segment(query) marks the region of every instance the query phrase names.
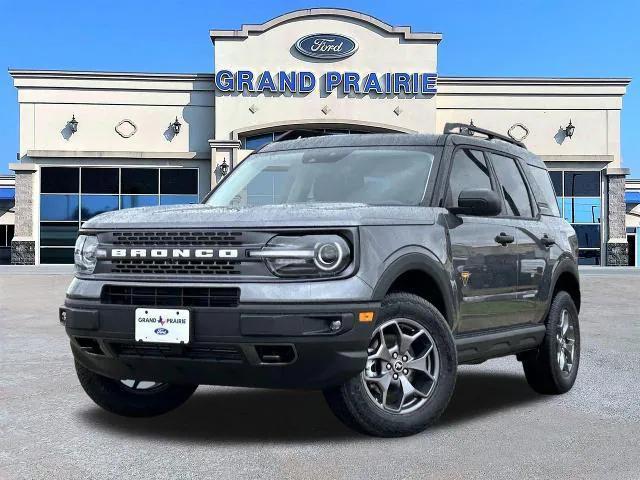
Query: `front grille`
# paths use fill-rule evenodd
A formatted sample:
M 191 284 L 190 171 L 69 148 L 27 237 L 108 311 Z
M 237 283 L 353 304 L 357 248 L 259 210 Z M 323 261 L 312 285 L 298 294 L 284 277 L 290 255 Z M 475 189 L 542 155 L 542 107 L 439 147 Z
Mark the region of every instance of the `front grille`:
M 180 259 L 124 259 L 120 260 L 112 260 L 111 273 L 134 274 L 144 274 L 177 275 L 183 274 L 194 275 L 237 275 L 241 273 L 240 268 L 242 262 L 222 261 L 211 261 Z
M 240 289 L 236 288 L 181 287 L 145 287 L 110 285 L 104 285 L 100 299 L 103 304 L 157 306 L 190 307 L 236 307 L 239 301 Z
M 207 344 L 177 345 L 149 344 L 135 343 L 110 343 L 110 347 L 117 356 L 128 356 L 164 358 L 184 358 L 210 360 L 224 362 L 243 362 L 243 357 L 240 351 L 237 347 L 230 345 Z
M 151 247 L 156 246 L 167 247 L 190 246 L 237 246 L 242 245 L 242 241 L 243 233 L 236 231 L 199 231 L 195 232 L 175 231 L 118 231 L 112 233 L 112 244 L 116 246 L 147 246 Z
M 247 256 L 247 251 L 262 248 L 275 233 L 271 231 L 253 230 L 208 230 L 198 227 L 194 232 L 183 229 L 167 230 L 120 230 L 109 232 L 97 232 L 100 248 L 108 252 L 114 249 L 123 249 L 130 252 L 138 247 L 146 252 L 134 255 L 116 256 L 108 256 L 100 259 L 94 273 L 107 275 L 137 277 L 159 276 L 164 277 L 230 277 L 273 277 L 265 263 Z M 199 257 L 192 251 L 185 257 L 169 255 L 165 257 L 153 255 L 150 251 L 157 248 L 164 250 L 210 248 L 215 250 L 228 248 L 237 250 L 237 257 L 224 257 L 217 254 L 209 257 Z

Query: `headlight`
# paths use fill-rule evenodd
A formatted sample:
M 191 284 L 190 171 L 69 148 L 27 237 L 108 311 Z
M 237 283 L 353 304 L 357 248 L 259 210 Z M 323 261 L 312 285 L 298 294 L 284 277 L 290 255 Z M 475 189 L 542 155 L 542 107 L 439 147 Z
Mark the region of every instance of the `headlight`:
M 93 273 L 97 260 L 97 253 L 98 241 L 96 236 L 80 235 L 76 242 L 74 252 L 74 260 L 76 271 L 82 273 Z
M 250 256 L 256 258 L 262 258 L 273 274 L 282 277 L 305 277 L 312 276 L 319 277 L 334 276 L 344 271 L 351 261 L 351 250 L 346 240 L 337 235 L 305 235 L 303 236 L 277 236 L 271 239 L 262 250 L 250 252 Z

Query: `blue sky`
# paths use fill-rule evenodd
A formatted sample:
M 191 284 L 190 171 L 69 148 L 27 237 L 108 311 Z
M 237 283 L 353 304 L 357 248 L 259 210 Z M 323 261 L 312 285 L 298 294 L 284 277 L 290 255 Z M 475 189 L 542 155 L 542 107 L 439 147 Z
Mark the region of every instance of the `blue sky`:
M 640 2 L 631 0 L 606 2 L 589 0 L 519 1 L 376 1 L 252 1 L 236 0 L 232 2 L 166 0 L 142 1 L 99 0 L 57 2 L 0 0 L 0 68 L 13 68 L 170 72 L 211 72 L 213 68 L 213 49 L 207 34 L 210 28 L 236 29 L 243 23 L 261 23 L 277 15 L 294 9 L 324 6 L 348 8 L 369 13 L 393 25 L 411 25 L 415 31 L 434 31 L 443 33 L 444 39 L 439 48 L 438 71 L 440 75 L 485 76 L 559 76 L 630 77 L 634 79 L 624 100 L 622 123 L 622 149 L 624 166 L 632 168 L 632 176 L 640 177 L 640 29 Z M 8 173 L 8 163 L 15 161 L 18 144 L 18 111 L 16 93 L 6 69 L 0 76 L 0 111 L 3 117 L 0 132 L 0 173 Z

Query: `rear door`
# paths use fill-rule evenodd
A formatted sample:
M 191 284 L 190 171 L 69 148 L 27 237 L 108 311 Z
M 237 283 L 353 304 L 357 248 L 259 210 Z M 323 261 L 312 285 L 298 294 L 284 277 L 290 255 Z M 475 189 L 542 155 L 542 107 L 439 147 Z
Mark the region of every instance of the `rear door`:
M 490 156 L 492 165 L 497 178 L 504 201 L 502 219 L 516 230 L 516 243 L 514 248 L 517 253 L 517 289 L 518 307 L 517 312 L 509 322 L 513 325 L 524 324 L 537 321 L 544 303 L 541 298 L 541 290 L 543 279 L 548 268 L 549 258 L 549 247 L 553 240 L 548 231 L 547 225 L 541 221 L 540 213 L 524 171 L 525 163 L 518 158 L 492 152 Z
M 510 325 L 517 306 L 517 256 L 515 246 L 515 228 L 502 218 L 448 214 L 447 220 L 452 262 L 459 294 L 460 316 L 458 333 L 472 332 Z M 483 151 L 460 146 L 454 153 L 448 181 L 447 192 L 444 204 L 448 208 L 457 206 L 457 200 L 461 190 L 474 189 L 491 189 L 497 192 L 497 183 L 492 175 Z

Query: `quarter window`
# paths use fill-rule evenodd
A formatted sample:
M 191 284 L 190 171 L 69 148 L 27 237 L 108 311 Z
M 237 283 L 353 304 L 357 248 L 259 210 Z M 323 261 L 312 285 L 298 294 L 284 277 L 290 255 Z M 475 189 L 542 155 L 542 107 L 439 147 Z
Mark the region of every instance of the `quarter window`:
M 446 203 L 447 208 L 458 207 L 458 199 L 460 194 L 463 190 L 474 189 L 492 189 L 490 173 L 485 160 L 484 155 L 481 151 L 466 149 L 458 149 L 453 158 L 451 173 L 449 179 L 449 185 Z
M 501 189 L 505 200 L 506 210 L 506 214 L 511 216 L 532 217 L 533 213 L 527 188 L 524 179 L 515 159 L 496 154 L 492 154 L 492 160 Z
M 559 208 L 557 202 L 554 190 L 548 173 L 546 169 L 528 165 L 528 172 L 531 174 L 532 180 L 531 184 L 542 215 L 560 216 Z

